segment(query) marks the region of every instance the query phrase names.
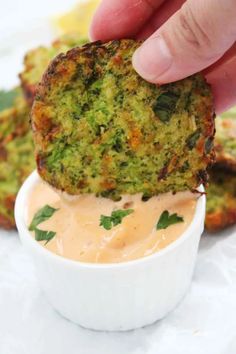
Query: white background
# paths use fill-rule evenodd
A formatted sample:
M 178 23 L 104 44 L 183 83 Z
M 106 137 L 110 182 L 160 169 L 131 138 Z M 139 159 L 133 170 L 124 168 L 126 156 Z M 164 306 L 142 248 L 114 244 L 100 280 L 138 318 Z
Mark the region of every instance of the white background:
M 204 236 L 201 241 L 198 259 L 192 285 L 186 297 L 173 313 L 163 320 L 151 326 L 139 330 L 122 333 L 102 333 L 86 330 L 65 320 L 51 308 L 38 286 L 31 261 L 25 253 L 19 241 L 17 233 L 0 231 L 0 354 L 236 354 L 236 227 L 216 236 Z M 49 43 L 55 34 L 50 26 L 49 16 L 68 10 L 75 0 L 40 0 L 36 1 L 22 0 L 0 0 L 0 87 L 10 87 L 17 83 L 17 74 L 21 68 L 23 55 L 26 50 L 36 45 Z

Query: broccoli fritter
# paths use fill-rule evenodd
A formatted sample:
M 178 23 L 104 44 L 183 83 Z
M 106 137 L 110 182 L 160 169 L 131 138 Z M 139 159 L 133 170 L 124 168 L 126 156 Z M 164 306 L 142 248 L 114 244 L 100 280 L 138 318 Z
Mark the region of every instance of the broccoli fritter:
M 32 124 L 34 135 L 38 171 L 42 178 L 54 187 L 73 195 L 83 193 L 92 193 L 117 200 L 121 194 L 129 194 L 142 193 L 144 199 L 163 192 L 193 189 L 206 180 L 206 166 L 213 160 L 212 146 L 214 131 L 214 118 L 211 92 L 203 77 L 198 74 L 175 83 L 159 86 L 146 82 L 135 71 L 132 66 L 132 54 L 141 43 L 131 40 L 117 40 L 106 43 L 95 42 L 70 50 L 65 54 L 61 54 L 53 60 L 44 75 L 36 96 L 32 111 Z
M 209 186 L 207 189 L 207 204 L 206 217 L 205 224 L 208 231 L 218 231 L 226 227 L 231 225 L 236 224 L 236 175 L 226 170 L 214 168 L 210 174 L 210 181 Z
M 41 46 L 35 49 L 31 50 L 25 55 L 24 62 L 24 68 L 23 72 L 19 76 L 21 81 L 21 85 L 25 95 L 26 100 L 30 106 L 32 105 L 36 90 L 37 85 L 40 80 L 43 73 L 52 59 L 58 54 L 62 52 L 65 52 L 72 48 L 84 44 L 89 40 L 79 37 L 79 35 L 73 34 L 67 34 L 54 41 L 50 47 Z
M 14 206 L 16 195 L 25 178 L 32 172 L 35 167 L 34 156 L 34 149 L 32 135 L 29 122 L 29 110 L 23 96 L 20 87 L 11 91 L 7 92 L 2 96 L 5 103 L 8 101 L 8 106 L 2 107 L 0 104 L 0 226 L 6 229 L 10 229 L 15 227 L 14 214 Z
M 235 172 L 236 172 L 236 118 L 229 118 L 231 117 L 225 118 L 217 117 L 216 122 L 215 148 L 216 154 L 216 164 L 219 166 L 223 166 Z

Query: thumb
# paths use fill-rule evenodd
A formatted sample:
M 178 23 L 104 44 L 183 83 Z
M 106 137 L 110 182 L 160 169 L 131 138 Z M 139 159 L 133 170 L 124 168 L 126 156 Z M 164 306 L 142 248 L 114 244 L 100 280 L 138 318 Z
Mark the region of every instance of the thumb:
M 236 4 L 236 0 L 187 0 L 179 11 L 178 11 L 162 26 L 135 51 L 133 58 L 133 64 L 135 69 L 142 77 L 148 81 L 161 84 L 178 80 L 202 70 L 218 60 L 233 44 L 236 39 L 236 27 L 235 22 Z

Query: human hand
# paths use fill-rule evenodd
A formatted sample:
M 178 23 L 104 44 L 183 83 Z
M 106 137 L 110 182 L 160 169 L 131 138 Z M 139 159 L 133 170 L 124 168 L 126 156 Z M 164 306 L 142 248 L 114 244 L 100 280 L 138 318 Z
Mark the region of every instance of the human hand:
M 235 20 L 236 0 L 134 0 L 103 0 L 98 8 L 91 25 L 90 35 L 93 40 L 99 39 L 104 41 L 121 38 L 129 38 L 146 39 L 139 49 L 134 53 L 133 60 L 134 69 L 147 81 L 159 84 L 167 83 L 181 79 L 202 70 L 207 80 L 212 86 L 215 102 L 216 112 L 220 113 L 236 103 L 236 24 Z

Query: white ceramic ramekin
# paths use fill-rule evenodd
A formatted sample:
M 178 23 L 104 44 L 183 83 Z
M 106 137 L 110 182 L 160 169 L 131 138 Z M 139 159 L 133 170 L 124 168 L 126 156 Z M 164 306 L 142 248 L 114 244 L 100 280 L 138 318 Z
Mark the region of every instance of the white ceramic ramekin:
M 39 180 L 38 172 L 33 172 L 24 183 L 17 197 L 15 208 L 15 215 L 17 227 L 23 244 L 31 255 L 35 266 L 40 285 L 53 307 L 65 317 L 84 327 L 97 330 L 129 330 L 150 324 L 163 317 L 169 312 L 174 309 L 185 294 L 190 284 L 197 253 L 199 241 L 204 226 L 205 206 L 205 198 L 203 194 L 198 200 L 196 210 L 193 221 L 180 238 L 162 250 L 149 256 L 128 262 L 109 264 L 94 264 L 78 262 L 61 257 L 50 252 L 33 239 L 27 228 L 26 217 L 29 194 Z M 203 192 L 203 186 L 199 190 Z

